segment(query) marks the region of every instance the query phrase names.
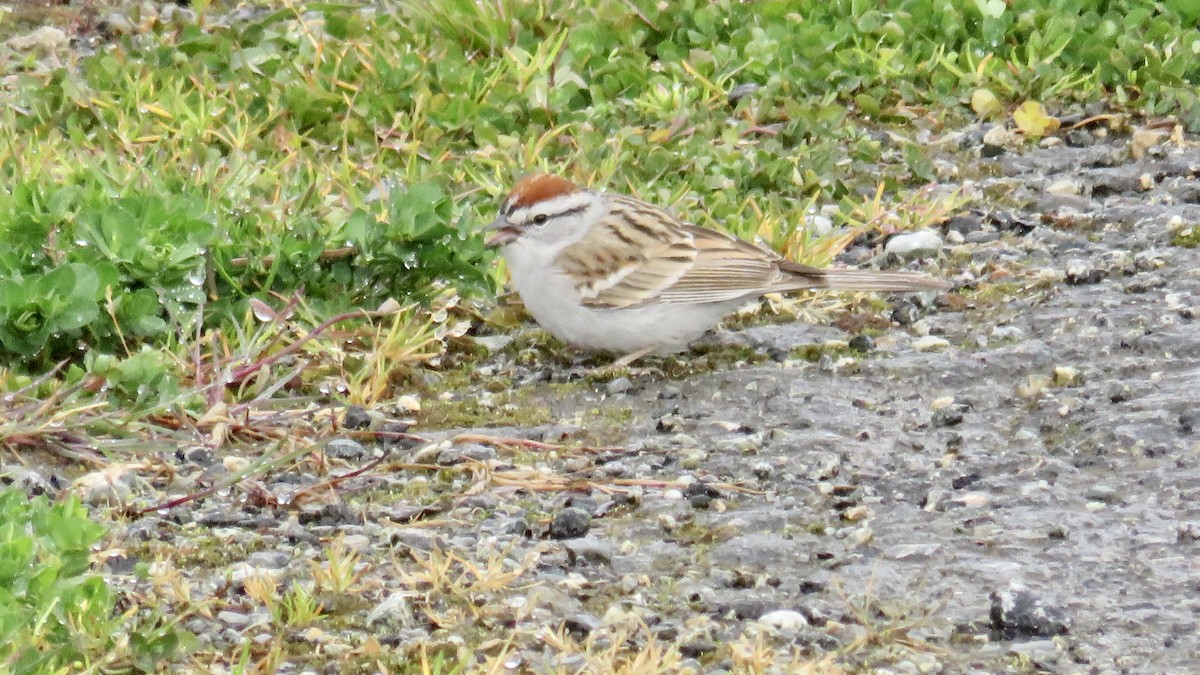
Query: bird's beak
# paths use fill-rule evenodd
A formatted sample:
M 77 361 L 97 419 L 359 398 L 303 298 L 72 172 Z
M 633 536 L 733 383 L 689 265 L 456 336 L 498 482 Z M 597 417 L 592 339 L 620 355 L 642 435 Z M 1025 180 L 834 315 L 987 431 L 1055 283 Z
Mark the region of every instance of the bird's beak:
M 498 247 L 506 245 L 519 237 L 519 231 L 510 224 L 505 216 L 501 214 L 490 224 L 484 230 L 492 233 L 484 244 L 489 247 Z

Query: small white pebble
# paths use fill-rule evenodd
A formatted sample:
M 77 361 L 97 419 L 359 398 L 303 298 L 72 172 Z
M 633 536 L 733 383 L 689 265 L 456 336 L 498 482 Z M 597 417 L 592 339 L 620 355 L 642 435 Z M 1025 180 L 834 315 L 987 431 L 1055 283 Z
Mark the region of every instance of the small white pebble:
M 977 492 L 971 492 L 962 495 L 959 500 L 964 506 L 976 508 L 986 506 L 990 500 L 986 494 Z
M 250 460 L 243 457 L 232 455 L 222 458 L 222 466 L 228 471 L 232 473 L 238 472 L 249 466 Z
M 1078 195 L 1082 188 L 1077 180 L 1063 178 L 1055 181 L 1046 188 L 1046 192 L 1056 195 Z
M 779 609 L 769 612 L 759 617 L 758 623 L 766 627 L 785 632 L 794 632 L 806 627 L 809 623 L 804 615 L 796 611 Z
M 931 410 L 938 410 L 949 407 L 954 404 L 955 400 L 954 396 L 945 396 L 933 400 L 930 405 Z
M 942 247 L 943 242 L 940 236 L 932 230 L 924 229 L 913 232 L 897 235 L 889 239 L 884 249 L 885 253 L 900 256 L 928 253 L 935 253 Z
M 943 338 L 931 335 L 927 335 L 913 342 L 913 348 L 917 351 L 925 352 L 928 351 L 934 351 L 944 349 L 950 346 L 949 342 Z
M 854 546 L 863 546 L 873 541 L 874 537 L 873 530 L 865 526 L 856 529 L 847 536 L 847 540 Z

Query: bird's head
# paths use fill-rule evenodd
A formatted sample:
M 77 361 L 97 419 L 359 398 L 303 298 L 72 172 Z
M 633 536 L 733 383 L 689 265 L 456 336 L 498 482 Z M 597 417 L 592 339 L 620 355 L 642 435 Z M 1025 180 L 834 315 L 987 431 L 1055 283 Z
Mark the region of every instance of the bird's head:
M 506 246 L 522 238 L 551 243 L 561 240 L 567 242 L 578 237 L 584 224 L 582 217 L 595 203 L 595 194 L 581 189 L 569 180 L 552 174 L 533 174 L 523 178 L 516 183 L 501 206 L 498 216 L 487 228 L 492 233 L 486 243 L 492 247 Z

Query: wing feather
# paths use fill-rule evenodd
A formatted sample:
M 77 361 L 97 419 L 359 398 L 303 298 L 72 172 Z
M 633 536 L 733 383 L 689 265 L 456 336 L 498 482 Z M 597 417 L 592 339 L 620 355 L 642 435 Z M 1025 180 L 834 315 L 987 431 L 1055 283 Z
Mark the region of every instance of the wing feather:
M 585 305 L 598 308 L 625 308 L 658 302 L 697 303 L 723 302 L 760 294 L 782 280 L 776 254 L 720 232 L 683 223 L 665 210 L 629 197 L 609 195 L 612 218 L 596 227 L 586 236 L 560 253 L 558 262 L 565 272 L 581 280 L 576 286 Z
M 675 284 L 661 294 L 662 300 L 674 302 L 703 303 L 728 301 L 751 297 L 763 293 L 779 280 L 781 276 L 778 265 L 780 258 L 774 253 L 721 232 L 688 225 L 688 229 L 697 245 L 698 253 L 689 271 Z
M 666 211 L 634 199 L 617 195 L 608 195 L 612 217 L 596 226 L 579 241 L 565 248 L 556 260 L 564 272 L 580 280 L 576 285 L 585 306 L 597 308 L 624 308 L 655 302 L 664 290 L 674 285 L 692 267 L 696 254 L 691 234 L 682 228 L 682 224 Z
M 949 284 L 921 275 L 905 272 L 841 269 L 820 269 L 789 261 L 771 251 L 728 234 L 684 223 L 665 210 L 633 198 L 606 194 L 612 215 L 559 254 L 557 262 L 566 273 L 579 280 L 576 286 L 585 307 L 617 309 L 660 303 L 700 304 L 748 299 L 765 293 L 821 288 L 852 290 L 927 290 L 948 288 Z

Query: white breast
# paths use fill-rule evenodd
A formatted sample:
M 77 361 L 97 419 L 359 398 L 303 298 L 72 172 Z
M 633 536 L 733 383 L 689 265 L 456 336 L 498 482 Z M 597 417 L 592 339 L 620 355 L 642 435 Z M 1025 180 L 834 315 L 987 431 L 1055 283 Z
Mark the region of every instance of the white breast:
M 502 250 L 511 274 L 513 284 L 528 310 L 540 326 L 563 341 L 580 348 L 626 354 L 653 347 L 660 353 L 677 352 L 716 324 L 721 317 L 738 306 L 740 301 L 691 305 L 681 304 L 653 304 L 627 309 L 593 309 L 583 306 L 573 280 L 553 270 L 553 261 L 557 251 L 522 238 Z

